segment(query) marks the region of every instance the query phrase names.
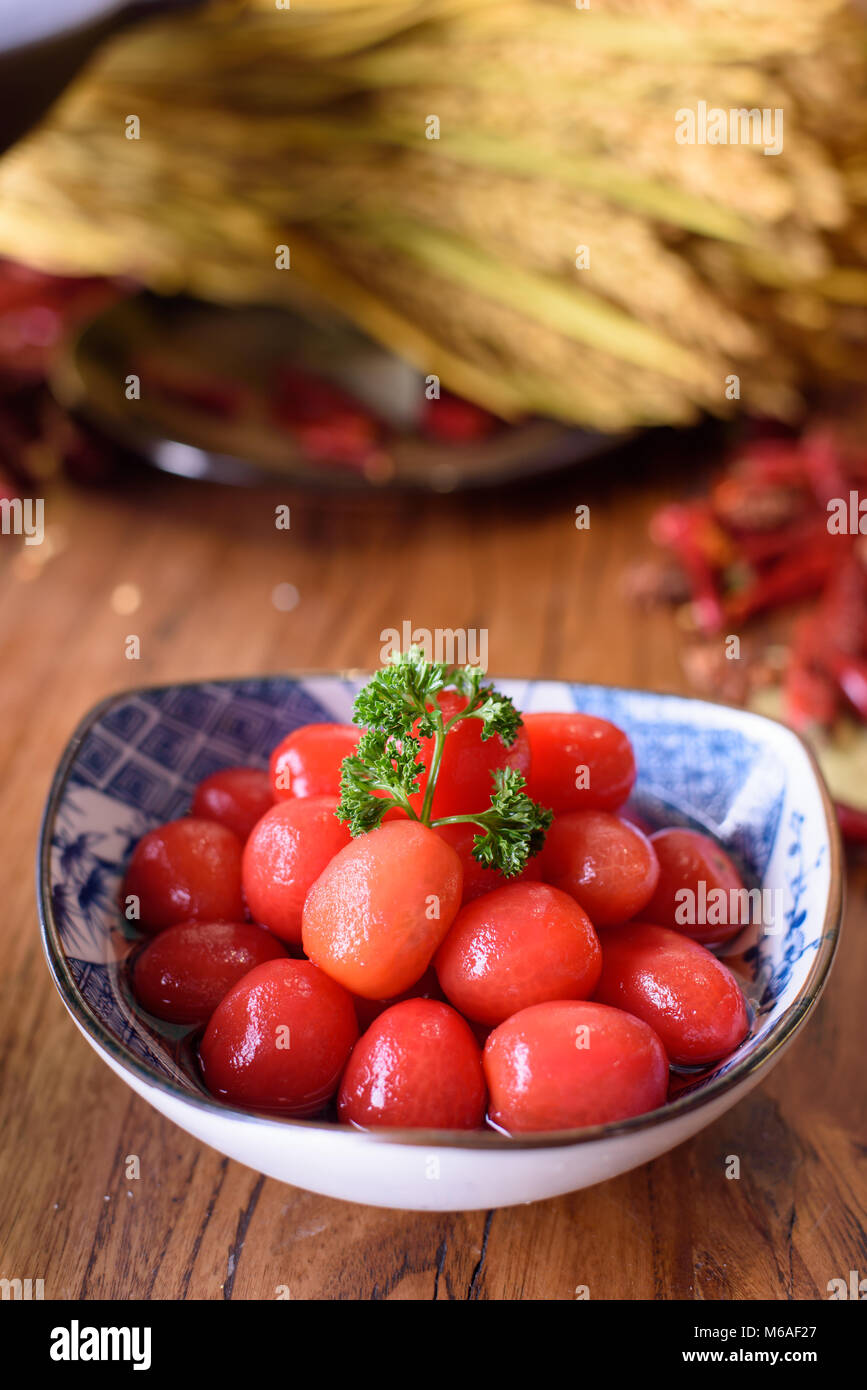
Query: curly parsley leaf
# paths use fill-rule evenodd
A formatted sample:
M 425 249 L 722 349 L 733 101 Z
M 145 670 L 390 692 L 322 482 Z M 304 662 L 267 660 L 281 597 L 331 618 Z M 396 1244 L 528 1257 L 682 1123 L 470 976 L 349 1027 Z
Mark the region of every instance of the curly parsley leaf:
M 436 732 L 435 710 L 429 707 L 435 703 L 436 697 L 449 683 L 450 671 L 443 663 L 428 663 L 420 649 L 414 647 L 393 657 L 389 664 L 376 673 L 357 695 L 353 710 L 353 722 L 398 737 L 411 733 L 414 722 L 418 719 L 418 733 L 423 737 L 432 737 Z
M 356 754 L 344 758 L 341 768 L 341 799 L 335 813 L 339 819 L 347 822 L 352 835 L 356 836 L 378 827 L 387 811 L 395 804 L 401 805 L 411 817 L 416 818 L 409 804 L 409 797 L 419 791 L 418 778 L 423 769 L 420 759 L 421 745 L 418 739 L 408 735 L 401 739 L 377 729 L 370 729 L 360 738 Z
M 493 773 L 494 791 L 489 809 L 478 814 L 445 818 L 432 824 L 468 822 L 478 825 L 483 832 L 474 839 L 473 856 L 483 867 L 498 869 L 507 877 L 513 877 L 525 869 L 529 859 L 540 851 L 553 818 L 553 812 L 538 805 L 523 791 L 526 781 L 521 773 L 513 769 L 499 769 Z
M 526 796 L 524 776 L 512 769 L 500 769 L 493 773 L 493 793 L 489 806 L 468 814 L 430 821 L 434 792 L 448 733 L 460 721 L 471 718 L 480 720 L 482 741 L 498 736 L 507 748 L 515 742 L 522 719 L 512 700 L 484 680 L 484 672 L 476 666 L 456 667 L 426 660 L 420 649 L 413 648 L 396 656 L 364 686 L 355 699 L 353 720 L 367 727 L 355 754 L 344 759 L 341 771 L 341 800 L 335 814 L 348 824 L 353 837 L 377 828 L 392 805 L 400 805 L 410 817 L 428 825 L 468 822 L 478 825 L 481 832 L 474 841 L 474 857 L 485 866 L 499 869 L 508 877 L 519 874 L 541 847 L 553 815 Z M 455 689 L 465 700 L 461 708 L 447 719 L 438 698 L 445 689 Z M 419 777 L 426 772 L 427 784 L 419 813 L 409 800 L 420 792 Z M 433 741 L 429 764 L 422 761 L 422 739 Z

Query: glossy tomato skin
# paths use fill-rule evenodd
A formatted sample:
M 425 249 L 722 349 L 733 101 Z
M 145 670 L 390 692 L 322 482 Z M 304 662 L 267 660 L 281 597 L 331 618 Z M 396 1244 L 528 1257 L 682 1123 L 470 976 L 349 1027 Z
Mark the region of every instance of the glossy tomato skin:
M 134 994 L 143 1007 L 158 1018 L 177 1024 L 205 1024 L 230 988 L 258 964 L 287 955 L 285 947 L 264 929 L 250 923 L 206 922 L 194 920 L 169 927 L 147 943 L 132 966 L 132 986 Z
M 200 1044 L 200 1061 L 204 1080 L 212 1095 L 238 1106 L 296 1116 L 314 1115 L 334 1093 L 359 1033 L 350 995 L 310 962 L 286 958 L 266 962 L 250 971 L 229 991 L 212 1015 Z
M 396 996 L 381 1000 L 370 1000 L 354 994 L 353 999 L 361 1033 L 365 1032 L 375 1020 L 388 1008 L 407 999 L 432 999 L 446 1002 L 440 986 L 433 963 L 413 985 Z
M 408 819 L 393 821 L 357 838 L 331 860 L 311 888 L 304 906 L 302 942 L 306 955 L 353 993 L 369 999 L 384 999 L 409 989 L 423 974 L 461 905 L 462 871 L 457 853 L 429 828 Z
M 124 881 L 122 898 L 136 897 L 139 903 L 138 925 L 146 932 L 154 933 L 189 919 L 237 921 L 245 917 L 241 888 L 241 841 L 227 827 L 210 820 L 188 817 L 167 823 L 145 834 L 133 851 Z
M 478 828 L 468 822 L 434 827 L 438 835 L 455 849 L 461 861 L 463 872 L 463 905 L 495 889 L 519 882 L 538 881 L 541 876 L 539 855 L 532 857 L 521 874 L 508 878 L 500 870 L 483 867 L 473 855 L 473 847 L 476 836 L 481 832 Z
M 276 803 L 257 823 L 246 844 L 243 857 L 242 878 L 245 900 L 255 921 L 266 927 L 282 940 L 297 946 L 301 944 L 303 907 L 309 889 L 335 855 L 352 842 L 348 829 L 334 814 L 338 803 L 335 797 L 309 797 Z
M 522 1010 L 497 1027 L 488 1038 L 482 1057 L 490 1096 L 488 1116 L 493 1123 L 510 1134 L 576 1128 L 616 1121 L 653 1110 L 666 1101 L 669 1065 L 661 1041 L 646 1023 L 620 1010 L 589 1001 L 551 1001 Z
M 460 910 L 434 960 L 442 989 L 451 1003 L 473 1022 L 494 1026 L 528 1006 L 558 999 L 585 999 L 591 997 L 598 981 L 602 960 L 598 939 L 587 915 L 572 897 L 546 884 L 529 882 L 501 888 L 475 900 Z
M 199 783 L 194 792 L 191 805 L 191 815 L 224 824 L 244 842 L 253 827 L 274 802 L 269 774 L 261 769 L 241 766 L 222 769 Z
M 659 880 L 653 896 L 642 913 L 647 920 L 673 929 L 703 944 L 723 943 L 737 935 L 743 924 L 727 920 L 740 915 L 729 910 L 731 890 L 741 890 L 744 885 L 737 869 L 727 854 L 711 837 L 692 830 L 673 827 L 658 831 L 650 837 L 660 866 Z M 677 921 L 678 915 L 684 916 L 684 900 L 678 901 L 676 896 L 680 890 L 687 890 L 696 908 L 691 915 L 707 917 L 711 912 L 702 913 L 701 904 L 713 890 L 723 890 L 727 906 L 722 915 L 726 920 L 715 924 L 707 921 L 690 923 Z M 703 880 L 704 894 L 699 889 Z
M 317 723 L 302 726 L 292 731 L 273 751 L 270 760 L 270 777 L 274 800 L 326 795 L 336 797 L 340 796 L 340 772 L 343 758 L 355 753 L 362 731 L 353 724 Z
M 340 1120 L 364 1128 L 382 1126 L 397 1128 L 472 1129 L 481 1127 L 485 1118 L 486 1092 L 480 1049 L 467 1023 L 449 1005 L 435 1000 L 412 999 L 391 1006 L 375 1020 L 356 1045 L 342 1078 L 338 1101 Z
M 651 841 L 634 825 L 609 811 L 585 810 L 555 816 L 539 859 L 543 879 L 573 896 L 584 909 L 596 927 L 614 925 L 624 922 L 644 909 L 651 898 L 658 882 L 659 868 Z
M 602 932 L 603 969 L 595 997 L 598 1001 L 625 1010 L 646 1021 L 660 1037 L 672 1063 L 696 1067 L 718 1060 L 733 1052 L 749 1031 L 749 1019 L 744 997 L 732 972 L 703 946 L 667 928 L 644 923 L 631 923 Z
M 574 712 L 525 714 L 524 721 L 531 751 L 531 767 L 527 791 L 533 800 L 557 812 L 585 809 L 614 810 L 625 802 L 635 781 L 636 769 L 634 754 L 630 740 L 622 730 L 608 721 L 591 715 Z
M 530 748 L 525 730 L 520 726 L 514 743 L 508 748 L 498 734 L 483 741 L 481 720 L 470 717 L 458 722 L 446 737 L 432 805 L 431 819 L 484 810 L 489 807 L 494 786 L 493 773 L 499 769 L 515 769 L 526 778 L 530 768 Z M 445 690 L 437 699 L 446 722 L 466 706 L 466 698 L 455 691 Z M 422 750 L 419 758 L 426 769 L 430 768 L 434 745 L 434 739 L 421 739 Z M 412 800 L 416 810 L 421 806 L 428 778 L 424 772 L 419 779 L 420 794 Z

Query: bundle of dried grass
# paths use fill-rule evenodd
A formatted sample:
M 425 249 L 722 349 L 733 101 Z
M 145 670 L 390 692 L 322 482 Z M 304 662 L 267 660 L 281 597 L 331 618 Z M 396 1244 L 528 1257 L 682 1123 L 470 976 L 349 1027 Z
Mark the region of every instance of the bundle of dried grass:
M 582 11 L 570 0 L 302 0 L 280 10 L 272 0 L 217 0 L 201 12 L 152 22 L 114 41 L 71 88 L 41 128 L 0 162 L 0 252 L 64 273 L 128 274 L 161 291 L 185 290 L 214 299 L 304 303 L 323 298 L 447 385 L 508 417 L 532 410 L 609 431 L 645 423 L 691 421 L 703 409 L 724 413 L 742 403 L 792 418 L 806 390 L 824 376 L 847 380 L 863 376 L 867 333 L 867 52 L 864 24 L 843 0 L 760 0 L 741 5 L 707 0 L 614 0 Z M 698 143 L 716 108 L 727 116 L 738 143 Z M 291 270 L 276 267 L 279 245 L 290 247 Z M 140 139 L 127 139 L 128 116 L 139 117 Z M 697 143 L 681 143 L 689 132 L 687 112 L 696 118 Z M 778 121 L 782 149 L 766 151 Z

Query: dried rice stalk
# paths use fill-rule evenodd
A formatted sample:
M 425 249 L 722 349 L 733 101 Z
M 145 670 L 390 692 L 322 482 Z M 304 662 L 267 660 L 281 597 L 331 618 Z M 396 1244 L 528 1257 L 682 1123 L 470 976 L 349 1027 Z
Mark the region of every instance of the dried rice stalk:
M 194 14 L 153 21 L 112 42 L 69 91 L 39 130 L 0 161 L 0 252 L 61 272 L 128 274 L 161 291 L 187 290 L 213 299 L 304 303 L 319 295 L 446 384 L 507 416 L 535 410 L 611 431 L 640 423 L 690 421 L 702 410 L 726 412 L 725 378 L 739 375 L 743 399 L 753 408 L 794 416 L 803 390 L 827 373 L 854 379 L 862 374 L 867 333 L 867 54 L 863 24 L 842 0 L 656 0 L 607 0 L 604 10 L 577 11 L 571 0 L 296 0 L 279 11 L 272 0 L 219 0 Z M 783 109 L 784 150 L 770 158 L 754 145 L 683 145 L 674 140 L 676 111 L 702 103 L 723 108 Z M 292 271 L 275 269 L 275 247 L 291 246 Z M 129 113 L 141 119 L 141 139 L 123 138 Z M 425 138 L 430 115 L 440 118 L 440 139 Z M 589 247 L 589 266 L 576 269 L 576 248 Z

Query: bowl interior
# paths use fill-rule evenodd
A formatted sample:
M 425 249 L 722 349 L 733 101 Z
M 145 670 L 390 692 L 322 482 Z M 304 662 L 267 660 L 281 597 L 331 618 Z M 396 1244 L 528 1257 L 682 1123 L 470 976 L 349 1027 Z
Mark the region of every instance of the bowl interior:
M 219 768 L 242 763 L 265 767 L 273 746 L 291 729 L 307 722 L 350 719 L 353 696 L 364 677 L 326 675 L 199 683 L 128 692 L 109 698 L 83 721 L 64 754 L 46 807 L 40 851 L 39 890 L 45 944 L 50 966 L 66 1003 L 87 1032 L 118 1061 L 155 1084 L 212 1104 L 198 1077 L 190 1031 L 153 1020 L 133 1004 L 123 964 L 134 934 L 117 908 L 123 868 L 136 841 L 148 828 L 186 813 L 195 784 Z M 678 1074 L 676 1104 L 713 1093 L 762 1063 L 788 1036 L 814 1001 L 831 964 L 839 920 L 839 847 L 826 794 L 804 745 L 785 727 L 747 712 L 680 697 L 557 682 L 506 680 L 496 682 L 526 711 L 580 709 L 609 718 L 626 729 L 635 744 L 639 775 L 629 808 L 654 827 L 677 824 L 703 829 L 719 838 L 740 865 L 748 887 L 765 889 L 763 919 L 745 927 L 721 952 L 741 981 L 753 1011 L 751 1035 L 734 1055 L 712 1068 Z

